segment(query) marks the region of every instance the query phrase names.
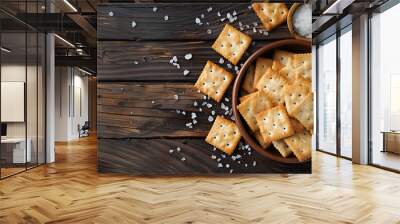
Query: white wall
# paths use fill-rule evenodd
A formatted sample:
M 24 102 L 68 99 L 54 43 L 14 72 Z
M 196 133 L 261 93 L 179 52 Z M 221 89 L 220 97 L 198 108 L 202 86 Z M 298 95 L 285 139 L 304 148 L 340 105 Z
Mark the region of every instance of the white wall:
M 56 85 L 55 98 L 55 141 L 70 141 L 79 138 L 78 125 L 83 125 L 85 121 L 88 121 L 88 77 L 75 68 L 69 67 L 56 67 L 56 80 L 55 87 Z

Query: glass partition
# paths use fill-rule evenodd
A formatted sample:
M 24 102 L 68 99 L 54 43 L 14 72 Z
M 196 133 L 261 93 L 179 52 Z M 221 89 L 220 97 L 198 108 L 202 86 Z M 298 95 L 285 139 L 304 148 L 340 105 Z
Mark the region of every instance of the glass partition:
M 45 48 L 46 40 L 44 34 L 32 27 L 22 22 L 15 19 L 12 14 L 5 14 L 0 12 L 0 44 L 1 48 L 0 67 L 1 65 L 0 86 L 1 93 L 0 102 L 1 139 L 0 150 L 0 179 L 4 178 L 37 166 L 41 164 L 45 163 L 45 65 L 46 55 Z M 0 6 L 4 6 L 8 9 L 15 9 L 15 12 L 24 13 L 22 12 L 36 13 L 43 9 L 38 5 L 39 1 L 30 1 L 28 8 L 25 1 L 19 1 L 17 5 L 12 2 L 6 4 L 2 2 Z M 42 5 L 44 1 L 40 1 Z

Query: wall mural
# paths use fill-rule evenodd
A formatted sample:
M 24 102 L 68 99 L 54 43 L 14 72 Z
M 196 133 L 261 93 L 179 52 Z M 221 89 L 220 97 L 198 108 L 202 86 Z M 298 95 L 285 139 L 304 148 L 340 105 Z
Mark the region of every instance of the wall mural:
M 138 175 L 204 175 L 252 173 L 311 173 L 311 136 L 313 132 L 313 96 L 311 79 L 311 5 L 304 4 L 266 3 L 225 3 L 221 4 L 199 3 L 170 3 L 166 4 L 103 4 L 98 7 L 98 166 L 99 172 L 114 172 Z

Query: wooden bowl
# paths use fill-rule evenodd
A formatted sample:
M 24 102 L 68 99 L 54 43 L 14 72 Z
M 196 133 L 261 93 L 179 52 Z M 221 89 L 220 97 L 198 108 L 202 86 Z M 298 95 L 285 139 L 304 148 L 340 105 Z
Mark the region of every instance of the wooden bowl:
M 298 35 L 294 29 L 293 24 L 293 16 L 295 12 L 301 4 L 299 3 L 294 3 L 291 7 L 288 13 L 287 20 L 287 25 L 290 32 L 295 39 L 297 39 L 305 41 L 311 41 L 311 39 Z
M 251 132 L 246 123 L 237 109 L 237 105 L 239 104 L 239 95 L 241 91 L 242 82 L 250 65 L 254 63 L 257 58 L 261 56 L 271 58 L 275 49 L 279 49 L 297 53 L 311 53 L 311 42 L 307 41 L 300 40 L 294 39 L 287 39 L 274 42 L 266 45 L 255 51 L 245 62 L 234 82 L 232 96 L 232 107 L 236 125 L 237 125 L 242 136 L 246 142 L 248 144 L 259 153 L 264 156 L 272 160 L 284 163 L 303 163 L 299 161 L 292 155 L 286 158 L 282 157 L 277 150 L 272 148 L 272 144 L 268 149 L 264 150 L 259 144 L 256 139 L 252 136 Z

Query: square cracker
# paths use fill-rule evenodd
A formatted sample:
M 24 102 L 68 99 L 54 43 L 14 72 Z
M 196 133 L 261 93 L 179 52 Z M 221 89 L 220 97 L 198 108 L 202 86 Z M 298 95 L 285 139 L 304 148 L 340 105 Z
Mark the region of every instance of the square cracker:
M 292 153 L 292 151 L 289 147 L 285 142 L 284 140 L 280 140 L 278 141 L 273 141 L 272 143 L 275 148 L 279 151 L 282 156 L 286 158 L 288 156 Z
M 258 82 L 261 78 L 267 71 L 268 69 L 272 68 L 273 61 L 271 59 L 263 58 L 258 58 L 256 61 L 255 69 L 254 80 L 253 85 L 255 89 Z
M 267 149 L 271 144 L 271 142 L 266 142 L 260 132 L 261 131 L 258 131 L 254 133 L 254 135 L 256 139 L 259 143 L 260 145 L 263 149 Z
M 273 59 L 279 62 L 283 67 L 290 66 L 291 66 L 292 62 L 292 56 L 295 54 L 293 53 L 281 50 L 275 50 Z
M 194 86 L 203 93 L 212 98 L 218 102 L 220 102 L 225 92 L 228 88 L 230 84 L 233 79 L 233 75 L 221 67 L 208 60 L 202 72 Z
M 259 81 L 257 85 L 257 89 L 265 92 L 270 96 L 273 101 L 274 104 L 283 104 L 284 102 L 284 98 L 283 91 L 284 87 L 288 84 L 288 82 L 286 78 L 278 74 L 277 73 L 276 71 L 272 71 L 270 68 L 266 73 Z
M 311 136 L 307 131 L 303 131 L 285 139 L 284 140 L 289 147 L 293 152 L 297 159 L 302 162 L 310 159 L 311 157 L 311 150 L 312 152 L 311 143 Z
M 311 92 L 307 94 L 307 95 L 303 100 L 296 108 L 292 113 L 293 117 L 297 119 L 305 128 L 311 132 L 312 132 L 314 123 L 313 106 L 313 92 Z
M 250 65 L 246 73 L 244 80 L 242 84 L 242 88 L 247 92 L 252 93 L 256 91 L 255 87 L 254 86 L 255 69 L 254 65 Z
M 253 92 L 255 93 L 246 94 L 248 95 L 243 95 L 243 96 L 239 98 L 240 103 L 244 102 L 244 101 L 253 95 L 255 95 L 259 93 L 257 92 Z
M 255 94 L 253 94 L 244 101 L 237 106 L 238 109 L 240 113 L 243 117 L 252 131 L 255 132 L 259 129 L 257 123 L 256 118 L 256 114 L 265 110 L 272 108 L 273 104 L 269 97 L 266 93 L 262 91 L 259 91 Z
M 237 64 L 242 56 L 250 45 L 252 40 L 251 37 L 241 32 L 232 26 L 228 24 L 226 24 L 222 31 L 212 46 L 212 50 L 213 49 L 225 58 L 227 59 L 235 65 Z
M 292 66 L 296 75 L 301 75 L 305 78 L 311 79 L 311 72 L 312 66 L 311 57 L 311 53 L 308 53 L 304 54 L 294 54 L 292 58 Z
M 288 115 L 284 106 L 283 105 L 279 105 L 271 109 L 266 110 L 256 115 L 256 119 L 261 133 L 265 141 L 276 141 L 290 136 L 294 134 L 294 128 L 293 128 Z
M 237 144 L 239 143 L 241 136 L 238 128 L 235 123 L 222 117 L 223 116 L 217 116 L 216 120 L 215 120 L 213 125 L 206 138 L 206 142 L 214 146 L 229 155 L 231 155 L 236 148 Z
M 286 22 L 286 19 L 288 14 L 288 10 L 287 6 L 283 3 L 254 3 L 253 2 L 252 7 L 258 17 L 268 32 L 269 31 L 270 31 L 284 22 Z
M 307 87 L 299 85 L 288 85 L 286 86 L 285 86 L 283 91 L 284 93 L 284 98 L 287 111 L 290 116 L 293 116 L 293 112 L 299 105 L 307 95 L 309 93 L 309 89 Z

